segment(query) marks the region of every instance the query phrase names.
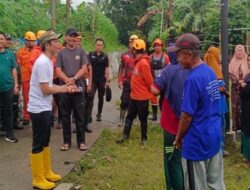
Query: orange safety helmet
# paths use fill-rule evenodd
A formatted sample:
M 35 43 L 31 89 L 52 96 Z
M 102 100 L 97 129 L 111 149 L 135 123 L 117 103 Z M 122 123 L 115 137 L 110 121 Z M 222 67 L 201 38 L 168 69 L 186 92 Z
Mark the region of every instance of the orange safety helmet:
M 28 30 L 25 34 L 25 37 L 23 37 L 27 40 L 31 41 L 35 41 L 37 39 L 35 34 L 33 32 L 29 31 Z
M 37 39 L 41 38 L 41 36 L 45 33 L 47 32 L 44 30 L 40 30 L 36 33 L 36 37 Z
M 153 45 L 154 47 L 155 44 L 159 44 L 159 45 L 163 46 L 163 43 L 161 39 L 158 38 L 154 40 Z
M 133 47 L 135 50 L 139 50 L 143 49 L 145 52 L 146 48 L 146 44 L 144 40 L 140 39 L 135 39 L 133 42 Z
M 129 39 L 129 42 L 131 42 L 137 39 L 138 39 L 140 38 L 136 35 L 131 35 Z

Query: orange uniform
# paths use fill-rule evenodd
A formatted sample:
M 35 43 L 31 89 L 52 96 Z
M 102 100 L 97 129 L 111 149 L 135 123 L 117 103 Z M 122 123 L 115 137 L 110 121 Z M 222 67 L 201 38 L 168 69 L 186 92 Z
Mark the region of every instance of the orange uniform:
M 130 95 L 131 99 L 138 100 L 146 100 L 150 99 L 151 93 L 150 89 L 153 81 L 153 76 L 152 78 L 151 70 L 149 62 L 149 57 L 146 55 L 144 55 L 139 58 L 140 59 L 135 61 L 135 65 L 133 71 L 133 73 L 131 79 L 131 91 Z
M 30 84 L 29 85 L 31 75 L 31 71 L 30 67 L 31 63 L 31 49 L 27 47 L 23 47 L 25 48 L 20 48 L 17 53 L 17 63 L 19 64 L 21 73 L 22 88 L 23 102 L 23 118 L 24 120 L 28 120 L 30 119 L 29 115 L 27 111 L 28 99 Z
M 34 46 L 34 47 L 31 51 L 30 66 L 30 70 L 32 71 L 33 66 L 37 58 L 41 55 L 42 51 L 40 46 Z

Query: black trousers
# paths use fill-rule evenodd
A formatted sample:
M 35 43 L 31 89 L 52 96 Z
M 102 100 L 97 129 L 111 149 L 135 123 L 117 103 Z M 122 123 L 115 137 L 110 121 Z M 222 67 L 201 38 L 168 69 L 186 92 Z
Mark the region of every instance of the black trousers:
M 147 140 L 147 129 L 148 125 L 147 120 L 149 112 L 148 108 L 149 106 L 149 100 L 135 100 L 131 99 L 129 103 L 128 112 L 126 117 L 124 130 L 123 133 L 126 137 L 130 137 L 129 136 L 133 122 L 133 121 L 137 115 L 138 115 L 141 125 L 141 140 Z
M 130 82 L 124 82 L 123 85 L 122 93 L 120 98 L 121 102 L 120 107 L 122 110 L 127 110 L 129 105 L 130 97 L 131 88 L 130 87 Z
M 44 111 L 40 113 L 33 113 L 29 112 L 31 118 L 32 124 L 33 135 L 32 152 L 34 154 L 43 151 L 43 148 L 49 146 L 50 139 L 51 133 L 51 123 L 52 111 Z
M 10 136 L 14 134 L 13 127 L 13 90 L 11 87 L 11 89 L 5 92 L 0 92 L 0 105 L 2 105 L 2 123 L 3 127 L 5 130 L 5 135 L 6 137 Z
M 92 84 L 92 91 L 89 95 L 88 102 L 87 101 L 89 109 L 88 115 L 90 119 L 91 115 L 92 117 L 92 112 L 93 108 L 95 95 L 97 90 L 98 90 L 98 114 L 101 114 L 103 109 L 104 99 L 105 89 L 105 85 L 106 81 L 93 81 Z
M 15 127 L 15 123 L 18 122 L 20 110 L 19 105 L 19 94 L 14 94 L 13 99 L 13 119 L 14 125 Z
M 72 109 L 75 118 L 76 130 L 76 135 L 78 147 L 81 143 L 85 143 L 85 128 L 84 124 L 85 106 L 85 98 L 84 93 L 69 94 L 65 93 L 66 94 L 61 94 L 60 101 L 61 114 L 62 118 L 63 132 L 63 138 L 64 144 L 68 144 L 71 145 L 71 115 Z

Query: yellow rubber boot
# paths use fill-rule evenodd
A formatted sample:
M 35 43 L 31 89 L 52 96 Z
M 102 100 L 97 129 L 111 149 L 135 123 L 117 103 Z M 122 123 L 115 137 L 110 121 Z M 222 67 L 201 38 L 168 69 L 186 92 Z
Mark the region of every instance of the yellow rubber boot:
M 32 180 L 32 186 L 36 188 L 43 189 L 41 190 L 46 190 L 53 189 L 55 187 L 55 183 L 51 182 L 47 180 L 46 179 L 44 175 L 44 170 L 43 157 L 43 153 L 41 152 L 42 153 L 32 154 L 31 155 L 31 162 Z
M 57 182 L 57 181 L 61 180 L 61 176 L 57 174 L 56 174 L 52 171 L 51 164 L 50 148 L 51 147 L 45 147 L 43 150 L 43 154 L 44 170 L 44 174 L 46 179 L 53 182 Z

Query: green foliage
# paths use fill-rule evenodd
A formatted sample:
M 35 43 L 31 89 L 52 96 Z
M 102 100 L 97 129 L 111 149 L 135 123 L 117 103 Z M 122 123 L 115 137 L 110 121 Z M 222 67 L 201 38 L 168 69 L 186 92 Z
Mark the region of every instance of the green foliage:
M 82 3 L 78 8 L 76 12 L 72 14 L 72 25 L 76 27 L 78 30 L 82 32 L 83 36 L 84 47 L 87 49 L 91 49 L 93 48 L 94 40 L 97 38 L 103 38 L 105 42 L 105 47 L 107 50 L 117 48 L 119 46 L 117 42 L 118 40 L 118 31 L 116 27 L 109 18 L 106 17 L 99 9 L 99 8 L 92 4 L 90 4 Z
M 42 29 L 45 30 L 51 28 L 51 1 L 29 0 L 10 0 L 6 1 L 0 1 L 0 30 L 10 34 L 16 37 L 23 37 L 25 32 L 29 30 L 35 32 Z M 96 37 L 102 37 L 105 41 L 106 46 L 106 50 L 116 50 L 121 47 L 117 44 L 118 38 L 118 31 L 116 27 L 111 20 L 104 15 L 94 4 L 90 3 L 83 3 L 75 10 L 71 9 L 70 27 L 76 27 L 81 33 L 82 31 L 84 37 L 83 41 L 84 41 L 83 47 L 88 50 L 92 50 L 94 46 L 94 41 Z M 61 4 L 59 0 L 58 0 L 56 6 L 56 31 L 62 33 L 66 30 L 66 8 L 65 4 Z
M 145 146 L 141 146 L 140 141 L 140 128 L 138 125 L 134 125 L 131 133 L 130 140 L 122 145 L 118 145 L 114 142 L 118 136 L 122 135 L 121 132 L 117 133 L 108 130 L 104 130 L 100 137 L 95 144 L 81 160 L 77 165 L 74 171 L 67 175 L 63 180 L 64 181 L 82 185 L 81 190 L 93 190 L 95 189 L 104 190 L 112 189 L 123 190 L 137 189 L 135 190 L 159 190 L 165 188 L 163 173 L 162 146 L 162 131 L 158 125 L 155 126 L 149 125 L 148 131 L 150 135 L 150 142 Z
M 81 159 L 73 171 L 63 178 L 63 182 L 68 182 L 80 185 L 82 190 L 109 190 L 107 189 L 128 190 L 132 189 L 141 190 L 160 190 L 165 188 L 163 168 L 163 151 L 162 147 L 163 141 L 162 130 L 158 124 L 152 123 L 154 124 L 149 124 L 148 131 L 150 138 L 147 145 L 143 148 L 140 144 L 140 127 L 136 124 L 132 128 L 130 139 L 122 145 L 118 145 L 114 142 L 117 138 L 117 136 L 121 136 L 123 132 L 113 132 L 105 129 L 95 144 Z M 236 146 L 230 145 L 229 147 L 225 147 L 230 154 L 224 158 L 223 162 L 224 166 L 224 181 L 227 190 L 241 190 L 249 189 L 250 180 L 249 176 L 250 172 L 248 167 L 243 163 L 243 158 L 240 152 L 240 143 L 237 143 Z
M 50 27 L 50 20 L 49 20 L 47 12 L 48 8 L 46 4 L 42 4 L 37 1 L 33 1 L 33 2 L 25 0 L 11 0 L 7 1 L 1 1 L 0 4 L 0 30 L 10 34 L 14 36 L 19 36 L 17 37 L 23 36 L 25 32 L 29 30 L 34 31 L 36 31 L 42 29 L 46 29 Z
M 228 28 L 231 29 L 235 29 L 233 30 L 229 30 L 229 50 L 233 50 L 234 49 L 234 45 L 241 44 L 245 44 L 245 38 L 246 30 L 238 30 L 236 29 L 246 28 L 250 26 L 249 22 L 248 22 L 250 18 L 249 12 L 250 6 L 250 2 L 248 1 L 237 0 L 233 1 L 229 1 Z M 217 41 L 220 37 L 220 25 L 221 21 L 220 17 L 219 0 L 217 0 L 216 3 L 216 10 L 215 8 L 211 6 L 208 10 L 205 17 L 205 27 L 204 31 L 205 35 L 205 40 L 209 42 L 212 42 Z
M 155 1 L 149 0 L 142 1 L 140 0 L 98 0 L 97 3 L 100 8 L 108 18 L 110 18 L 116 26 L 119 32 L 119 38 L 120 40 L 123 44 L 127 44 L 129 36 L 131 32 L 137 29 L 136 24 L 138 21 L 140 17 L 144 15 L 148 7 L 149 7 L 155 3 Z M 151 22 L 147 22 L 147 24 L 140 30 L 145 34 L 147 34 L 151 26 L 150 27 Z

